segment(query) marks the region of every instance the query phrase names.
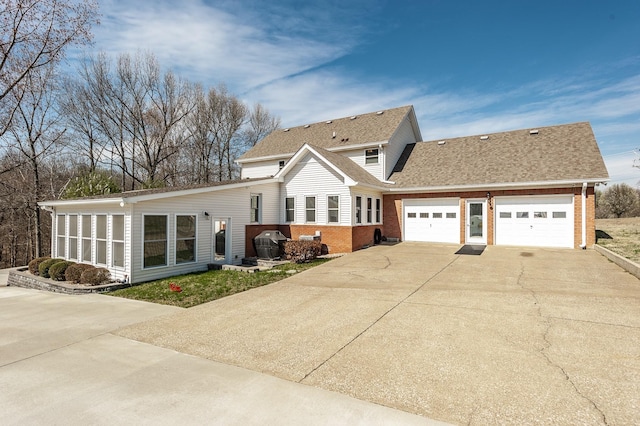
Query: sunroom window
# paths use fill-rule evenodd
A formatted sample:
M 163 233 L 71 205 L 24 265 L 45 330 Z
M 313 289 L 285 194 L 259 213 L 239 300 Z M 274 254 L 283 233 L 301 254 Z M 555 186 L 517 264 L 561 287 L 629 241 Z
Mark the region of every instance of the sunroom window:
M 125 259 L 124 250 L 124 215 L 112 215 L 112 266 L 117 267 L 124 267 L 124 257 Z
M 63 258 L 65 257 L 65 245 L 66 223 L 65 219 L 66 219 L 65 215 L 58 215 L 57 218 L 57 256 Z
M 143 263 L 145 268 L 167 265 L 167 216 L 163 215 L 144 215 L 144 234 Z
M 192 262 L 196 260 L 196 215 L 190 215 L 186 216 L 176 216 L 176 264 Z

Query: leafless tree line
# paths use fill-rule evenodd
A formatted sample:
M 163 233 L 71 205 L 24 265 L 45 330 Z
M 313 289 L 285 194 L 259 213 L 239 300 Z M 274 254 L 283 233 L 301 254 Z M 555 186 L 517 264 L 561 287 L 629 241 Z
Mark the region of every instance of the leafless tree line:
M 260 105 L 248 106 L 223 86 L 207 88 L 181 78 L 171 71 L 164 71 L 152 53 L 123 54 L 113 59 L 102 53 L 87 56 L 72 75 L 61 73 L 61 62 L 69 46 L 87 46 L 91 41 L 91 26 L 97 23 L 97 5 L 91 0 L 3 0 L 0 8 L 0 267 L 20 265 L 49 251 L 50 218 L 41 211 L 36 202 L 59 197 L 71 177 L 97 171 L 108 172 L 124 190 L 166 185 L 173 186 L 221 181 L 238 177 L 235 161 L 244 151 L 279 126 L 279 120 Z

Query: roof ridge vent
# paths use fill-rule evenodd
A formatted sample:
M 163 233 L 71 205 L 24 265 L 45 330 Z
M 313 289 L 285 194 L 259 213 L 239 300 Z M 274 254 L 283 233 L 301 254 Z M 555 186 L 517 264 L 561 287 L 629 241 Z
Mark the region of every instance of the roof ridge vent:
M 382 111 L 377 111 L 376 113 L 377 115 L 381 115 L 385 112 L 381 110 Z
M 332 120 L 328 120 L 324 123 L 329 124 L 333 123 L 332 122 Z
M 479 138 L 482 140 L 488 140 L 489 138 L 489 136 L 488 135 L 484 135 Z
M 539 134 L 539 130 L 537 129 L 533 129 L 529 131 L 530 136 L 531 135 L 535 135 Z
M 444 145 L 446 144 L 446 140 L 442 140 L 438 142 L 438 145 Z

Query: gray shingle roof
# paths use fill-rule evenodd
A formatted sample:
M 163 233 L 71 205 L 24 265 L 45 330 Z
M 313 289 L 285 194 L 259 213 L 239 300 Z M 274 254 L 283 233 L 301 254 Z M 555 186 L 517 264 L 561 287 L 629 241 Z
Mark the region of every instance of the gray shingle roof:
M 238 161 L 277 155 L 292 155 L 305 143 L 326 149 L 336 148 L 345 146 L 388 141 L 391 137 L 407 114 L 412 110 L 412 106 L 404 106 L 396 108 L 384 110 L 382 114 L 375 112 L 325 121 L 286 129 L 278 129 L 274 131 L 240 157 Z
M 352 160 L 338 153 L 334 153 L 322 148 L 311 145 L 309 145 L 339 169 L 350 178 L 360 184 L 371 186 L 382 187 L 386 185 L 384 184 Z
M 578 123 L 538 128 L 538 134 L 531 134 L 529 129 L 511 131 L 486 135 L 481 140 L 481 135 L 449 139 L 442 145 L 439 141 L 423 142 L 407 145 L 389 180 L 395 182 L 397 187 L 432 187 L 574 180 L 608 180 L 608 173 L 589 122 Z

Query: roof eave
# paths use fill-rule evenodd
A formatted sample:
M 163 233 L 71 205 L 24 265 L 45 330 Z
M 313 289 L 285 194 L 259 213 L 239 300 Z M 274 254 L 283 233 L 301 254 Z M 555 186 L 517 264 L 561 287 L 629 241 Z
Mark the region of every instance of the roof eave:
M 388 188 L 389 191 L 395 193 L 412 193 L 435 192 L 452 192 L 482 190 L 499 190 L 503 189 L 507 190 L 518 189 L 558 188 L 569 187 L 577 187 L 581 186 L 585 183 L 590 184 L 594 184 L 607 182 L 611 179 L 607 178 L 592 178 L 550 181 L 524 182 L 479 184 L 459 185 L 427 186 L 428 187 L 411 187 L 401 186 Z

